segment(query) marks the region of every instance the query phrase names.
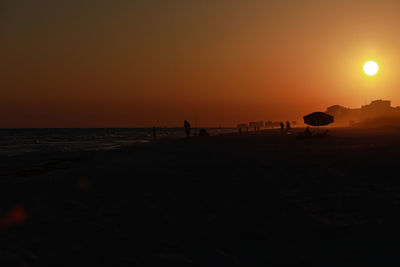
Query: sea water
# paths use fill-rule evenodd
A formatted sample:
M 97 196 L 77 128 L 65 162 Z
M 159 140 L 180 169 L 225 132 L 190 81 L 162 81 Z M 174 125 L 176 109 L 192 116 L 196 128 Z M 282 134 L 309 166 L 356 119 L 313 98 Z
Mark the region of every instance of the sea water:
M 67 152 L 82 151 L 109 150 L 121 148 L 121 147 L 137 143 L 149 142 L 154 140 L 152 128 L 36 128 L 20 129 L 0 129 L 0 156 L 8 156 L 8 157 L 33 153 Z M 183 128 L 156 128 L 156 139 L 176 139 L 185 137 L 185 133 Z M 215 135 L 232 131 L 232 129 L 216 129 L 212 128 L 207 130 L 211 135 Z M 192 129 L 193 134 L 198 133 L 198 129 Z

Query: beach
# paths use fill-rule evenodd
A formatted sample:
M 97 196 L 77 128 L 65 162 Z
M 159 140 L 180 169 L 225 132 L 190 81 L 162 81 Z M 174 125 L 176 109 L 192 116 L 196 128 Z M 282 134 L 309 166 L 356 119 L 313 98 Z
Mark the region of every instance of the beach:
M 398 178 L 400 143 L 400 132 L 396 129 L 366 129 L 332 128 L 328 138 L 298 140 L 296 136 L 301 129 L 294 129 L 288 135 L 274 129 L 257 132 L 224 134 L 213 136 L 155 140 L 151 142 L 134 144 L 114 150 L 60 152 L 1 157 L 0 188 L 1 210 L 0 229 L 0 266 L 399 266 L 398 243 L 400 236 L 400 182 Z

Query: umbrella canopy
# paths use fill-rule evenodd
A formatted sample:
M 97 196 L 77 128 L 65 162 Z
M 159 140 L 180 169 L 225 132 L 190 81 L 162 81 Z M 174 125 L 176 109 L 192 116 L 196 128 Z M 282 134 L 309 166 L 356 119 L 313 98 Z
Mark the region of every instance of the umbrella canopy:
M 321 112 L 314 112 L 303 117 L 306 124 L 313 126 L 322 126 L 327 125 L 333 122 L 334 122 L 334 117 L 328 114 Z

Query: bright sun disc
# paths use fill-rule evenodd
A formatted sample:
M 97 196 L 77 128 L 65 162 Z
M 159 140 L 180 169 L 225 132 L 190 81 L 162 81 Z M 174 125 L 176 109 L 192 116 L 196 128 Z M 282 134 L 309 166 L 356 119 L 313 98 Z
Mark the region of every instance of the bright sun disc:
M 372 76 L 376 74 L 378 72 L 379 68 L 378 64 L 376 62 L 372 61 L 369 61 L 365 63 L 363 68 L 365 73 L 370 76 Z

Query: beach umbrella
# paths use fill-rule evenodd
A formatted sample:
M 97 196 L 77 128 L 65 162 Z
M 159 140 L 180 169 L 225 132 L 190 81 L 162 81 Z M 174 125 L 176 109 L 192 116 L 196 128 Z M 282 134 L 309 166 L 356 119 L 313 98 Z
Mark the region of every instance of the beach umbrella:
M 313 126 L 322 126 L 327 125 L 333 122 L 334 122 L 334 117 L 328 114 L 321 112 L 314 112 L 312 113 L 307 115 L 303 117 L 306 124 Z

